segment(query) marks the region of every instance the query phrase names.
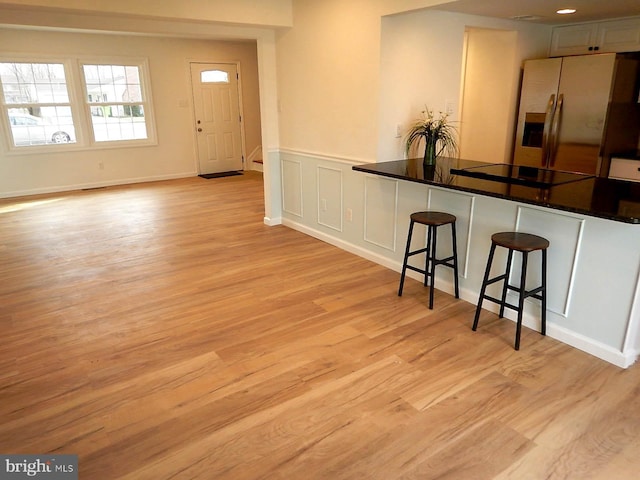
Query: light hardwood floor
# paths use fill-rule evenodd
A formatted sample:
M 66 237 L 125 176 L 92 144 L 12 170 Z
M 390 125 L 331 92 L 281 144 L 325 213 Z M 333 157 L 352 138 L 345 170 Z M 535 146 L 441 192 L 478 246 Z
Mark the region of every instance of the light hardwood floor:
M 476 479 L 636 479 L 640 474 L 640 371 L 637 365 L 625 371 L 524 328 L 520 352 L 513 351 L 514 324 L 485 311 L 478 332 L 470 331 L 474 306 L 437 290 L 434 311 L 427 310 L 428 293 L 420 283 L 408 278 L 402 299 L 396 296 L 399 274 L 288 228 L 265 226 L 260 174 L 209 180 L 196 178 L 0 201 L 0 453 L 78 453 L 81 479 Z

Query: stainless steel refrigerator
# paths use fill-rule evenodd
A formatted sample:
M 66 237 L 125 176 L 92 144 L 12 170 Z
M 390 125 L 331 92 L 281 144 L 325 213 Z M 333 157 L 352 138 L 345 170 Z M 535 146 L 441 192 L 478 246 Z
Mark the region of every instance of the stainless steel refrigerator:
M 514 164 L 607 176 L 611 156 L 622 153 L 637 152 L 640 132 L 640 108 L 639 97 L 640 57 L 636 54 L 617 54 L 611 53 L 530 60 L 525 62 L 521 92 L 513 160 Z

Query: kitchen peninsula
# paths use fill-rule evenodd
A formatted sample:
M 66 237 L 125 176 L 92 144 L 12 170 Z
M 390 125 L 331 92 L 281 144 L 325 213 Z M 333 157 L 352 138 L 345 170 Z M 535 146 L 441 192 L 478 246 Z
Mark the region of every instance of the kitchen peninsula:
M 414 184 L 422 184 L 426 191 L 424 207 L 452 213 L 458 217 L 461 298 L 476 304 L 492 233 L 500 231 L 524 231 L 542 236 L 550 240 L 549 253 L 547 335 L 625 368 L 635 362 L 640 351 L 640 294 L 639 289 L 640 255 L 640 183 L 525 167 L 523 171 L 510 165 L 494 164 L 439 157 L 435 167 L 424 167 L 421 159 L 412 159 L 352 166 L 352 170 L 398 182 L 397 195 L 401 198 L 416 192 Z M 532 302 L 525 305 L 525 325 L 539 330 L 539 302 Z M 453 292 L 451 272 L 438 272 L 437 287 Z M 539 281 L 539 272 L 534 269 L 529 278 L 531 285 Z M 442 252 L 450 251 L 451 247 L 442 237 Z

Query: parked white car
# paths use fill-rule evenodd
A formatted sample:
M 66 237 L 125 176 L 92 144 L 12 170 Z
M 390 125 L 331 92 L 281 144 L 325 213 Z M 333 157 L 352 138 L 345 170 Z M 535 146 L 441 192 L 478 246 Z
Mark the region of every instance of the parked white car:
M 53 143 L 73 143 L 76 141 L 72 126 L 62 130 L 59 125 L 46 124 L 42 118 L 27 114 L 18 114 L 10 113 L 9 116 L 15 146 L 33 145 Z

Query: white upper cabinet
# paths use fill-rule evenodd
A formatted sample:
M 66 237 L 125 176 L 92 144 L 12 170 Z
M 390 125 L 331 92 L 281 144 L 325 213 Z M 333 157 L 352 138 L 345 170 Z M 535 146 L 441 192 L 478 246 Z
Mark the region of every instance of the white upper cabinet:
M 549 56 L 554 57 L 559 56 L 578 55 L 594 53 L 640 51 L 640 17 L 626 19 L 593 23 L 577 24 L 557 27 L 553 29 Z

